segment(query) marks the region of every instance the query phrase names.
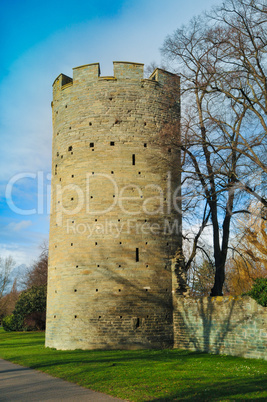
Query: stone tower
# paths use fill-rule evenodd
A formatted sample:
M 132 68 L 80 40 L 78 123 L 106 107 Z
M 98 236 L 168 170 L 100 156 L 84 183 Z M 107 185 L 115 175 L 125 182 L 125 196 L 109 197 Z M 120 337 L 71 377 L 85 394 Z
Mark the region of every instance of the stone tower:
M 62 74 L 57 77 L 53 85 L 53 127 L 52 194 L 49 251 L 49 265 L 46 346 L 62 349 L 135 348 L 153 348 L 170 347 L 173 343 L 172 310 L 172 277 L 170 261 L 180 243 L 179 182 L 179 151 L 172 144 L 179 135 L 179 77 L 157 68 L 148 80 L 143 78 L 143 63 L 114 62 L 114 76 L 100 76 L 99 63 L 85 65 L 74 68 L 73 79 Z

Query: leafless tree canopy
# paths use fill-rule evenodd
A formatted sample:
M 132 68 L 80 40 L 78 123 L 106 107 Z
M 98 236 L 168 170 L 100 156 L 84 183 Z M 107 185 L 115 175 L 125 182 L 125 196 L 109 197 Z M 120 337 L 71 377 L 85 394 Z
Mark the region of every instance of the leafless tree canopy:
M 10 283 L 10 275 L 11 271 L 15 264 L 15 263 L 14 259 L 10 256 L 5 258 L 2 258 L 0 255 L 0 299 L 3 297 Z
M 267 134 L 267 5 L 261 0 L 226 0 L 221 6 L 213 10 L 208 14 L 193 19 L 188 26 L 183 26 L 166 39 L 162 49 L 163 53 L 175 72 L 181 75 L 182 97 L 182 117 L 181 140 L 177 141 L 175 135 L 167 140 L 177 144 L 183 153 L 183 195 L 186 239 L 189 239 L 192 246 L 185 265 L 187 271 L 190 267 L 198 250 L 202 250 L 206 258 L 212 259 L 215 269 L 215 281 L 210 295 L 221 295 L 225 277 L 225 267 L 233 223 L 236 216 L 250 213 L 248 206 L 253 196 L 263 207 L 267 208 L 267 201 L 262 186 L 262 178 L 267 172 L 266 156 Z M 213 257 L 209 256 L 205 244 L 201 243 L 201 235 L 210 224 L 213 238 Z
M 48 249 L 46 245 L 42 246 L 42 251 L 40 255 L 36 261 L 34 262 L 32 266 L 28 271 L 25 278 L 24 284 L 27 289 L 31 288 L 33 286 L 38 286 L 47 285 L 48 263 Z

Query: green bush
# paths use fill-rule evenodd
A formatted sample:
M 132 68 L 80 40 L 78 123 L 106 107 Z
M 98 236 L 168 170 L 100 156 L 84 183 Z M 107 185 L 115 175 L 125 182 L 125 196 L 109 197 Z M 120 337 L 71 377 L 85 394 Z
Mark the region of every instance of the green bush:
M 11 331 L 16 331 L 16 321 L 14 315 L 15 314 L 10 314 L 12 315 L 5 316 L 2 321 L 2 323 L 4 330 L 8 332 Z
M 12 315 L 8 316 L 3 319 L 3 328 L 7 331 L 18 331 L 45 330 L 46 300 L 46 286 L 37 286 L 22 292 L 16 304 Z
M 254 283 L 250 291 L 246 293 L 248 295 L 255 299 L 257 302 L 259 304 L 265 307 L 267 307 L 267 278 L 257 278 L 254 282 Z

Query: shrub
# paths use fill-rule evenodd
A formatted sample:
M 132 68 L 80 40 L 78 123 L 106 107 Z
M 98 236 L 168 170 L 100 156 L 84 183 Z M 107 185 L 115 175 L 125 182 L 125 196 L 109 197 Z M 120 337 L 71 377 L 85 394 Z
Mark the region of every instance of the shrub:
M 22 292 L 16 304 L 12 315 L 6 317 L 3 321 L 3 328 L 7 331 L 20 331 L 24 330 L 28 331 L 33 330 L 44 330 L 45 328 L 46 299 L 46 286 L 38 286 Z
M 8 332 L 11 331 L 16 331 L 16 321 L 14 315 L 15 314 L 10 314 L 12 315 L 5 316 L 2 321 L 2 323 L 4 330 Z
M 257 302 L 259 304 L 265 307 L 267 307 L 267 278 L 257 278 L 254 282 L 254 283 L 250 291 L 246 293 L 248 295 L 255 299 Z

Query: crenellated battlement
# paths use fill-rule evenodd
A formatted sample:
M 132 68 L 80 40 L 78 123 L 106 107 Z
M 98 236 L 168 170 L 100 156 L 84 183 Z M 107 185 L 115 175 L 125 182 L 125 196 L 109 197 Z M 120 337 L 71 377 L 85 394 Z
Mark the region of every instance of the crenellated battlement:
M 67 76 L 61 73 L 55 80 L 53 84 L 54 93 L 74 85 L 82 85 L 99 81 L 110 81 L 125 80 L 139 82 L 153 82 L 159 84 L 164 84 L 170 77 L 173 83 L 175 81 L 179 86 L 179 77 L 176 75 L 159 68 L 156 68 L 149 78 L 144 78 L 144 63 L 139 63 L 120 61 L 113 61 L 113 68 L 114 76 L 101 76 L 100 63 L 94 63 L 80 66 L 73 68 L 73 78 Z

